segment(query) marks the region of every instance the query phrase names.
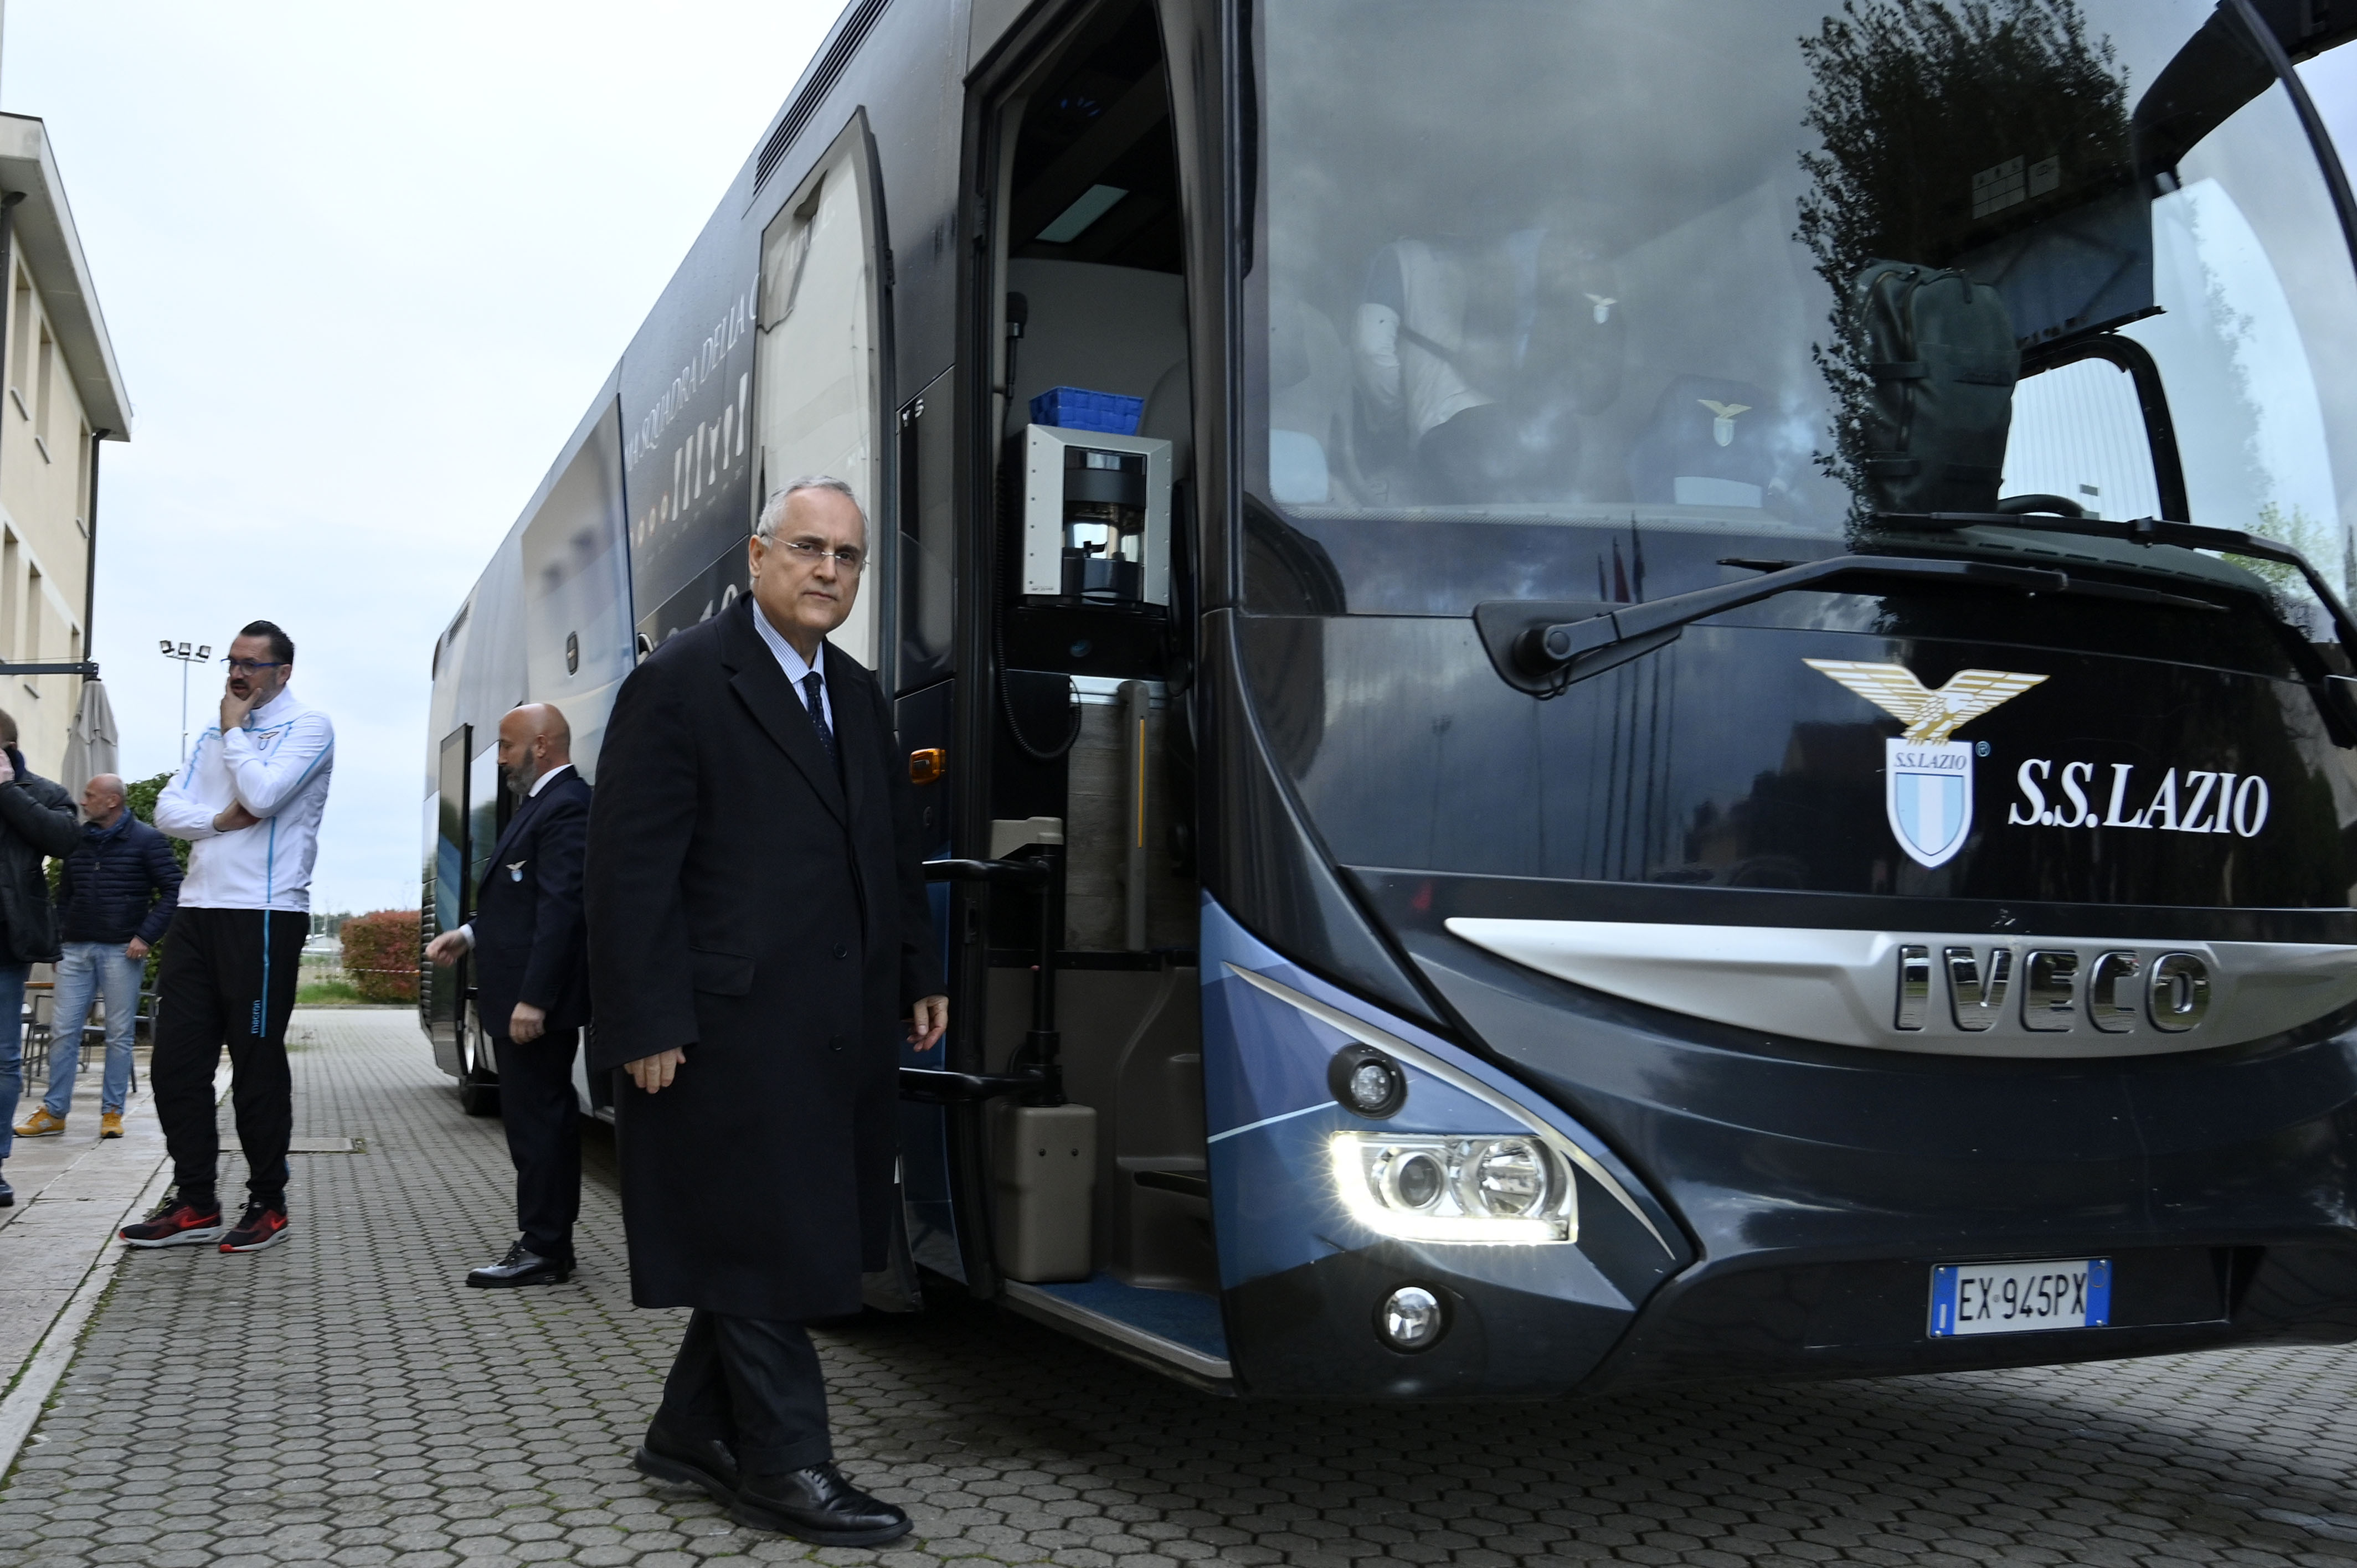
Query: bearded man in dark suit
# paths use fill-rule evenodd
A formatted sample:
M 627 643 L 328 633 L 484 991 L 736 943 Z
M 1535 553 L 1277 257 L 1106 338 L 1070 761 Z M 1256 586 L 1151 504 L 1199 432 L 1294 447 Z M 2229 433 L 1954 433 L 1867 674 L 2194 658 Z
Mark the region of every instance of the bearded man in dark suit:
M 566 1281 L 574 1265 L 573 1228 L 579 1208 L 580 1160 L 578 1101 L 572 1074 L 581 1029 L 590 1015 L 582 896 L 583 860 L 592 789 L 570 763 L 570 725 L 554 704 L 527 703 L 511 711 L 498 727 L 497 757 L 501 774 L 521 802 L 492 852 L 471 921 L 428 944 L 427 958 L 447 965 L 472 952 L 479 1016 L 492 1034 L 503 1122 L 517 1176 L 518 1239 L 500 1261 L 468 1272 L 468 1285 L 493 1289 Z
M 895 1181 L 898 1038 L 928 1051 L 947 1024 L 908 777 L 883 690 L 871 673 L 823 640 L 851 612 L 866 560 L 866 524 L 847 485 L 816 477 L 791 482 L 765 507 L 748 547 L 752 594 L 716 617 L 671 638 L 627 678 L 609 720 L 590 826 L 587 888 L 596 1028 L 591 1070 L 616 1069 L 617 1136 L 635 1305 L 694 1310 L 636 1466 L 655 1478 L 703 1487 L 743 1522 L 823 1544 L 876 1546 L 908 1532 L 905 1513 L 856 1489 L 833 1465 L 821 1366 L 803 1325 L 860 1309 L 862 1273 L 884 1267 Z

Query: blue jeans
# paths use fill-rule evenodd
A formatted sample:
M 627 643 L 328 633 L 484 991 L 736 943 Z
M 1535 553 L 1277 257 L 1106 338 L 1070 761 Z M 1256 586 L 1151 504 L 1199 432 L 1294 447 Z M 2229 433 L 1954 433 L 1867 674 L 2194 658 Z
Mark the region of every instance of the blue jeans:
M 124 944 L 69 940 L 56 967 L 52 1042 L 49 1053 L 49 1082 L 44 1106 L 54 1117 L 66 1118 L 72 1101 L 81 1058 L 83 1032 L 93 997 L 103 996 L 105 1016 L 105 1057 L 101 1105 L 103 1112 L 121 1112 L 124 1107 L 133 1070 L 134 1038 L 144 961 L 128 958 Z
M 5 1160 L 11 1150 L 16 1107 L 23 1089 L 22 1044 L 22 1015 L 24 993 L 30 965 L 0 963 L 0 1160 Z

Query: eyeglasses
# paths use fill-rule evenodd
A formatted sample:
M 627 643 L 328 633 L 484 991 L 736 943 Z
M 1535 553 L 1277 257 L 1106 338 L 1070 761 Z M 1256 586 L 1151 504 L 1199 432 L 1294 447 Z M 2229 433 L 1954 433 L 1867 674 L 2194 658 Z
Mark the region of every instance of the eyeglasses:
M 247 660 L 230 657 L 221 660 L 232 673 L 242 673 L 251 676 L 257 675 L 265 671 L 284 667 L 285 661 L 272 661 Z
M 860 570 L 864 563 L 864 553 L 859 548 L 847 546 L 830 551 L 822 544 L 809 540 L 786 541 L 782 546 L 802 564 L 814 568 L 823 558 L 831 556 L 840 569 L 847 573 L 855 573 Z

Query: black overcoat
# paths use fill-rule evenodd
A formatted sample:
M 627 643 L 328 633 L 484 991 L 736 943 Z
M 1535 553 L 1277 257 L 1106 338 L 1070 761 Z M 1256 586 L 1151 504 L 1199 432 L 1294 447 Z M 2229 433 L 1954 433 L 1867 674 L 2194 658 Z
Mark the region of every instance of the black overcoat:
M 678 1046 L 686 1057 L 672 1087 L 650 1096 L 619 1073 L 614 1081 L 623 1204 L 636 1305 L 803 1321 L 857 1311 L 862 1273 L 884 1266 L 897 1145 L 896 1071 L 909 1004 L 942 991 L 910 789 L 882 691 L 870 672 L 829 645 L 823 662 L 843 761 L 838 774 L 806 709 L 753 625 L 750 598 L 669 639 L 626 679 L 607 727 L 590 823 L 586 884 L 595 1027 L 589 1066 L 598 1071 Z
M 590 1016 L 582 891 L 583 865 L 592 789 L 576 769 L 569 767 L 521 803 L 492 853 L 472 919 L 472 961 L 479 1018 L 491 1034 L 506 1037 L 514 1007 L 521 1000 L 543 1010 L 549 1036 L 579 1028 Z

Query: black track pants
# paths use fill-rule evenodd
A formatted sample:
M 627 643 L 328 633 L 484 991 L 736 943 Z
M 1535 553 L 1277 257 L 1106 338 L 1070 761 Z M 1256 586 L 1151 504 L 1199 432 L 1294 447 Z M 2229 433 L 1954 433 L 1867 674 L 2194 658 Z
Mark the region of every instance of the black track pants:
M 223 1047 L 228 1048 L 233 1074 L 232 1102 L 239 1138 L 249 1167 L 249 1191 L 253 1200 L 284 1205 L 292 1124 L 291 1079 L 284 1040 L 298 984 L 301 950 L 308 935 L 309 917 L 301 912 L 182 907 L 177 910 L 167 932 L 158 974 L 158 1015 L 149 1079 L 180 1189 L 210 1188 L 217 1179 L 219 1144 L 210 1082 Z

